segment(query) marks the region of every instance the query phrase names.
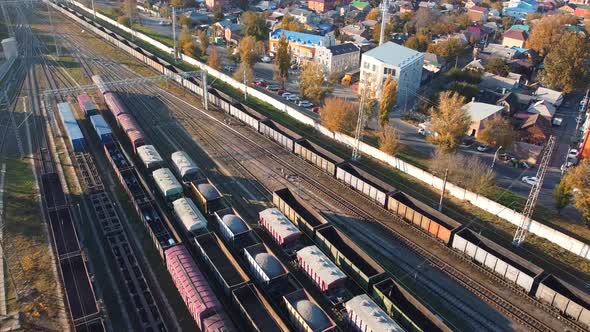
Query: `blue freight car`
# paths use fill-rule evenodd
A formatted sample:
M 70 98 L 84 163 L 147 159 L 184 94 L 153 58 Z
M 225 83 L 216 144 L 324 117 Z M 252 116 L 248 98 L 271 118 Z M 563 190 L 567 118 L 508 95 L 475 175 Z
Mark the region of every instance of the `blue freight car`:
M 96 133 L 99 137 L 102 143 L 105 144 L 111 143 L 113 140 L 112 136 L 112 132 L 109 126 L 106 122 L 102 115 L 99 114 L 90 116 L 90 120 L 93 127 Z
M 85 148 L 85 140 L 81 130 L 68 103 L 58 103 L 58 109 L 63 126 L 66 132 L 68 138 L 75 152 L 84 152 Z

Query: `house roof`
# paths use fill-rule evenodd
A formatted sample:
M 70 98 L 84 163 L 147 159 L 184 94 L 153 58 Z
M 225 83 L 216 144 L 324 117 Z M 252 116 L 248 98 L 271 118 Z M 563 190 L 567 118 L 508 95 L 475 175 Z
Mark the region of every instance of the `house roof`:
M 528 113 L 539 114 L 546 117 L 552 118 L 555 113 L 556 110 L 554 106 L 550 103 L 544 100 L 542 100 L 537 102 L 530 106 L 527 110 Z
M 345 43 L 328 47 L 328 48 L 332 54 L 333 55 L 338 55 L 355 52 L 359 52 L 360 48 L 353 43 L 348 42 L 350 43 Z
M 527 35 L 525 31 L 516 29 L 515 30 L 511 29 L 505 32 L 504 31 L 503 37 L 505 38 L 509 38 L 522 41 L 526 41 L 527 37 Z
M 463 107 L 467 109 L 471 117 L 472 121 L 480 121 L 485 119 L 494 114 L 502 111 L 504 107 L 491 104 L 471 101 Z
M 474 6 L 470 8 L 469 11 L 479 12 L 481 13 L 485 13 L 488 9 L 484 7 L 478 6 Z
M 360 10 L 363 10 L 369 6 L 370 6 L 370 3 L 368 2 L 360 1 L 356 1 L 356 0 L 351 2 L 350 6 L 354 7 Z
M 445 59 L 433 53 L 424 53 L 424 63 L 438 67 L 443 67 L 446 63 Z
M 321 46 L 323 43 L 323 37 L 319 35 L 315 35 L 301 32 L 290 31 L 285 29 L 277 29 L 272 31 L 270 35 L 270 39 L 280 39 L 284 33 L 289 42 L 293 42 L 296 43 L 309 45 L 314 46 Z
M 527 32 L 527 33 L 530 32 L 530 26 L 526 24 L 515 24 L 510 27 L 510 30 L 521 30 Z
M 481 81 L 479 85 L 480 88 L 489 89 L 505 89 L 509 90 L 513 89 L 518 85 L 519 79 L 508 77 L 504 77 L 490 73 L 486 72 L 483 76 Z
M 541 99 L 547 101 L 556 106 L 560 106 L 564 96 L 562 92 L 550 89 L 544 87 L 540 87 L 535 91 L 535 95 Z
M 414 60 L 423 57 L 423 54 L 414 50 L 397 44 L 393 42 L 388 42 L 383 44 L 364 53 L 363 56 L 369 56 L 390 65 L 401 67 Z

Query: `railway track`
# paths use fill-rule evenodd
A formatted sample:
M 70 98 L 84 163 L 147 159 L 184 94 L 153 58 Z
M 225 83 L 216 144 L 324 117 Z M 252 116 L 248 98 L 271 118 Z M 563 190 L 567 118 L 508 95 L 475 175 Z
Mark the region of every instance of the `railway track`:
M 553 330 L 549 326 L 537 319 L 506 299 L 500 296 L 488 287 L 474 280 L 465 273 L 446 263 L 426 248 L 398 232 L 395 228 L 401 225 L 408 228 L 407 224 L 396 215 L 383 210 L 376 213 L 376 205 L 365 197 L 357 193 L 352 193 L 350 189 L 332 178 L 331 185 L 326 185 L 315 178 L 324 174 L 312 167 L 293 166 L 291 162 L 274 156 L 275 149 L 271 150 L 259 144 L 260 138 L 256 141 L 235 131 L 250 144 L 255 144 L 261 152 L 266 153 L 278 164 L 282 165 L 284 169 L 291 171 L 310 185 L 317 193 L 334 201 L 345 211 L 369 222 L 376 219 L 408 247 L 419 253 L 434 265 L 438 266 L 458 282 L 506 315 L 531 330 L 546 331 Z M 481 268 L 476 267 L 483 273 L 504 285 L 514 290 L 515 286 L 512 286 Z M 583 331 L 576 323 L 563 321 L 574 330 Z M 529 302 L 540 308 L 548 309 L 536 301 L 529 298 Z M 368 202 L 362 207 L 352 207 L 359 202 Z M 448 249 L 455 256 L 467 261 L 452 250 Z M 190 119 L 191 114 L 185 111 L 184 116 Z M 243 161 L 236 160 L 244 169 Z M 342 197 L 342 192 L 346 192 L 347 199 Z M 248 173 L 252 174 L 241 169 L 240 174 Z M 550 310 L 551 314 L 555 316 L 555 310 Z M 232 156 L 227 150 L 225 156 Z M 395 222 L 387 222 L 383 220 L 395 220 Z M 422 232 L 411 229 L 416 233 Z M 225 126 L 225 130 L 231 127 Z M 523 292 L 517 292 L 520 296 Z M 336 186 L 333 182 L 339 183 Z

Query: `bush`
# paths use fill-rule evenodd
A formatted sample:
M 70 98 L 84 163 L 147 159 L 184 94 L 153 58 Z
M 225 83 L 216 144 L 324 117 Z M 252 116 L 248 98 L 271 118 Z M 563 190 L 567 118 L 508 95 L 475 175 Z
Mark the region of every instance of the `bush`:
M 125 16 L 119 16 L 118 15 L 117 20 L 118 23 L 127 27 L 130 27 L 131 23 L 129 17 Z
M 469 101 L 471 100 L 479 94 L 479 89 L 477 85 L 467 83 L 463 82 L 454 82 L 449 86 L 448 90 L 456 92 L 465 97 L 465 99 Z
M 463 71 L 457 68 L 451 68 L 445 75 L 449 80 L 464 82 L 472 84 L 477 84 L 482 81 L 481 80 L 482 74 L 477 72 L 471 71 Z

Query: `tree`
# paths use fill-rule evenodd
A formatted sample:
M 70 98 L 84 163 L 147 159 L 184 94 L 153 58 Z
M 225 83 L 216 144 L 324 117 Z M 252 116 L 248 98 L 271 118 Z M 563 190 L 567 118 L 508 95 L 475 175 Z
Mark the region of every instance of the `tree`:
M 565 182 L 565 186 L 570 189 L 571 194 L 572 192 L 573 203 L 577 210 L 581 213 L 584 220 L 587 225 L 590 225 L 590 161 L 585 158 L 582 162 L 567 172 L 561 181 Z
M 201 51 L 198 46 L 194 44 L 195 43 L 191 41 L 181 44 L 181 48 L 184 54 L 193 57 L 197 57 L 201 55 Z
M 256 48 L 256 40 L 254 36 L 244 36 L 241 40 L 238 46 L 238 50 L 240 55 L 240 61 L 252 65 L 256 60 L 257 55 Z
M 495 174 L 489 170 L 489 166 L 485 164 L 478 157 L 468 157 L 455 153 L 449 153 L 441 150 L 437 150 L 432 158 L 430 167 L 431 171 L 440 177 L 448 170 L 448 180 L 454 184 L 458 185 L 476 193 L 486 193 L 493 189 L 495 184 Z
M 130 27 L 131 23 L 129 17 L 125 16 L 118 16 L 117 19 L 117 23 L 118 23 L 127 27 Z
M 253 36 L 257 40 L 268 40 L 268 29 L 265 18 L 260 14 L 251 11 L 247 11 L 241 15 L 241 26 L 242 36 Z
M 300 32 L 305 30 L 304 25 L 300 22 L 295 19 L 296 18 L 288 14 L 282 18 L 281 23 L 278 27 L 291 31 Z
M 540 73 L 541 81 L 550 88 L 562 90 L 566 93 L 570 93 L 574 90 L 585 86 L 590 75 L 590 67 L 587 61 L 590 55 L 590 48 L 587 38 L 579 34 L 571 33 L 566 33 L 548 54 L 544 61 L 544 70 Z
M 233 76 L 234 79 L 243 83 L 244 83 L 249 86 L 253 82 L 255 78 L 253 70 L 250 64 L 249 64 L 245 62 L 241 62 Z
M 221 60 L 217 50 L 217 48 L 212 48 L 212 49 L 208 57 L 207 65 L 212 68 L 216 70 L 220 70 L 221 68 Z
M 203 53 L 205 55 L 207 54 L 207 50 L 209 46 L 209 38 L 206 31 L 204 30 L 200 30 L 202 31 L 199 31 L 197 36 L 199 41 L 200 46 Z
M 378 20 L 378 19 L 380 15 L 380 11 L 378 8 L 374 8 L 370 10 L 366 17 L 366 20 Z
M 190 27 L 192 25 L 191 21 L 188 16 L 184 15 L 180 15 L 182 16 L 178 16 L 178 21 L 181 26 L 185 27 Z
M 388 127 L 383 127 L 379 135 L 379 149 L 384 152 L 390 155 L 395 156 L 397 152 L 398 152 L 400 148 L 400 144 L 399 135 L 395 129 L 390 126 L 386 126 Z
M 289 43 L 286 38 L 284 33 L 278 43 L 278 46 L 276 54 L 276 63 L 278 71 L 278 74 L 282 89 L 284 87 L 285 81 L 288 79 L 290 63 L 291 63 L 291 54 L 289 48 Z
M 389 115 L 392 109 L 397 103 L 397 81 L 388 76 L 383 85 L 383 88 L 378 110 L 379 112 L 379 124 L 381 128 L 385 128 L 385 127 L 389 122 Z
M 300 92 L 303 97 L 312 101 L 316 103 L 319 103 L 323 97 L 326 91 L 323 86 L 325 80 L 325 76 L 323 68 L 320 64 L 314 61 L 308 61 L 303 64 L 300 76 L 300 82 L 299 86 Z
M 484 143 L 495 147 L 499 147 L 501 146 L 508 149 L 512 146 L 514 140 L 515 134 L 512 124 L 508 120 L 501 117 L 498 117 L 486 122 L 483 129 L 478 132 L 477 136 L 478 140 Z
M 449 91 L 452 91 L 457 93 L 464 97 L 466 100 L 470 100 L 477 96 L 480 92 L 478 85 L 468 83 L 464 82 L 453 82 L 448 88 Z
M 440 56 L 444 58 L 448 61 L 460 55 L 464 48 L 459 39 L 455 38 L 450 38 L 435 44 L 430 44 L 428 47 L 428 52 L 433 53 Z
M 562 179 L 558 185 L 555 188 L 553 193 L 555 201 L 555 206 L 559 215 L 562 209 L 566 207 L 571 201 L 572 197 L 572 191 L 571 193 L 572 188 L 567 184 L 567 182 Z
M 124 4 L 124 11 L 125 15 L 129 18 L 130 24 L 134 24 L 133 23 L 134 18 L 137 16 L 137 8 L 136 6 L 137 4 L 135 0 L 125 0 L 123 6 Z
M 385 42 L 389 41 L 392 33 L 393 33 L 394 25 L 391 23 L 386 23 L 384 34 L 384 42 Z M 377 24 L 373 27 L 372 36 L 374 41 L 379 42 L 380 38 L 381 24 L 381 23 Z
M 566 24 L 577 24 L 577 19 L 571 15 L 567 14 L 559 14 L 561 15 L 544 16 L 534 27 L 526 43 L 526 48 L 531 48 L 539 52 L 542 56 L 546 56 L 552 48 L 553 49 L 559 42 L 566 31 L 562 27 Z
M 193 4 L 194 1 L 192 0 L 171 0 L 170 3 L 171 6 L 178 7 L 187 7 Z
M 487 61 L 489 62 L 484 66 L 486 71 L 491 73 L 505 77 L 508 75 L 510 68 L 505 60 L 501 58 L 497 57 L 493 57 Z
M 465 98 L 454 92 L 446 91 L 439 95 L 439 104 L 437 108 L 431 110 L 431 120 L 432 130 L 437 134 L 429 136 L 429 139 L 441 149 L 444 151 L 451 151 L 456 149 L 462 137 L 466 133 L 469 128 L 471 123 L 471 119 L 467 110 L 463 107 L 465 103 Z
M 429 36 L 425 34 L 421 33 L 417 33 L 417 34 L 409 38 L 404 44 L 404 46 L 415 50 L 421 52 L 425 52 L 428 48 L 429 45 L 431 41 Z
M 356 105 L 347 100 L 339 98 L 326 98 L 325 103 L 320 112 L 320 120 L 322 125 L 331 131 L 347 133 L 352 133 L 355 129 L 358 113 L 358 105 Z
M 183 44 L 191 43 L 193 40 L 191 33 L 188 27 L 186 26 L 185 25 L 182 29 L 178 39 L 179 45 L 185 45 Z
M 509 30 L 510 28 L 515 22 L 514 18 L 513 18 L 509 16 L 504 16 L 502 19 L 502 26 L 504 30 Z
M 441 13 L 437 10 L 425 8 L 419 8 L 416 12 L 416 14 L 411 21 L 415 30 L 417 31 L 423 28 L 428 30 L 437 22 L 441 21 Z

